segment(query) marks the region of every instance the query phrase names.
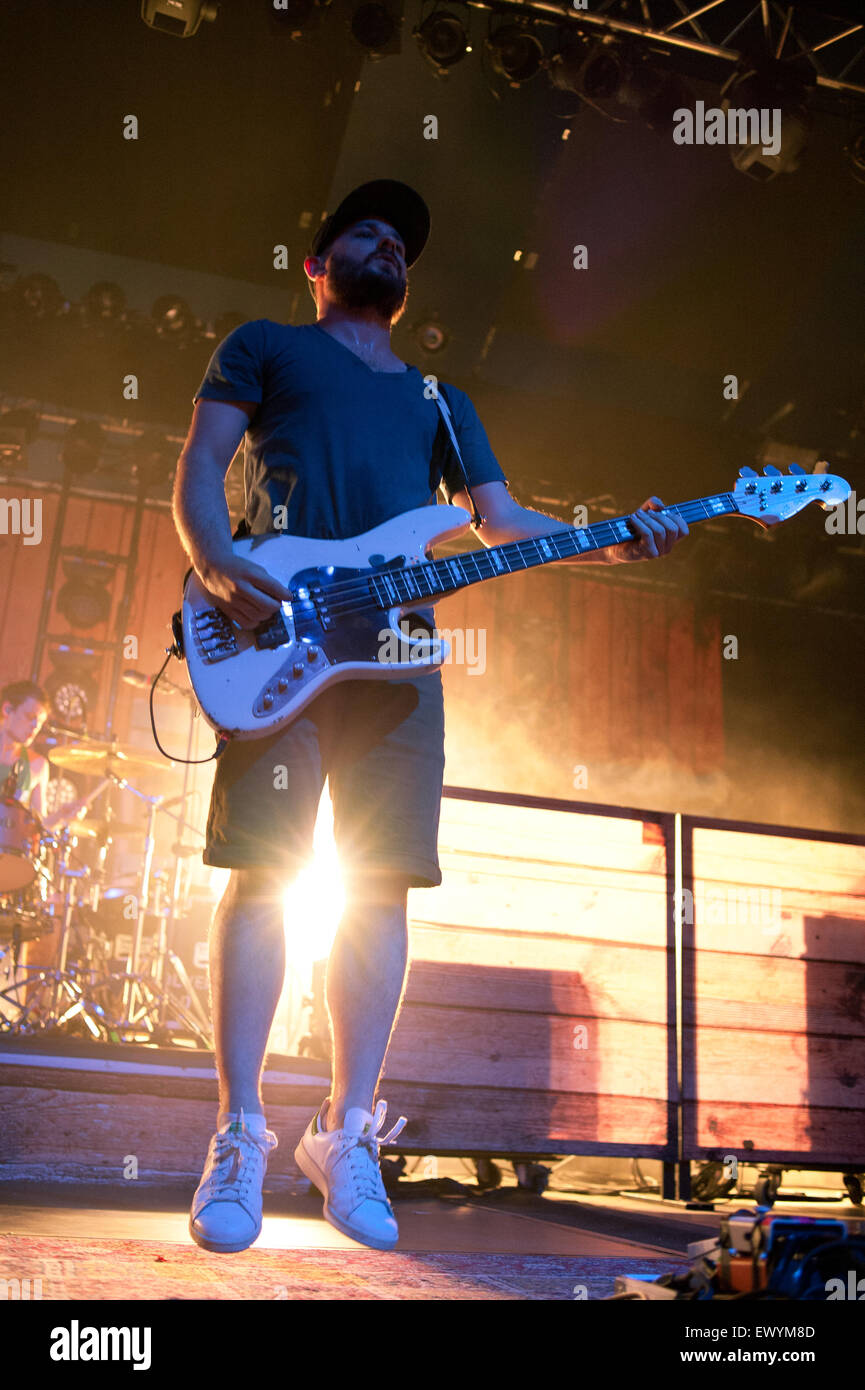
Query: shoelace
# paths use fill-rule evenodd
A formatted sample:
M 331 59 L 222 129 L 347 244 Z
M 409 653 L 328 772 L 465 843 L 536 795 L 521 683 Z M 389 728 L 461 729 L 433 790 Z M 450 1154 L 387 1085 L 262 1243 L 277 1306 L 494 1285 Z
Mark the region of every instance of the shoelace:
M 214 1171 L 212 1181 L 218 1182 L 221 1188 L 234 1188 L 238 1199 L 245 1195 L 254 1176 L 254 1156 L 248 1146 L 253 1144 L 257 1154 L 262 1152 L 254 1137 L 245 1128 L 238 1133 L 229 1131 L 215 1135 L 213 1151 L 214 1166 L 217 1170 L 231 1157 L 234 1167 L 226 1174 L 222 1175 Z M 243 1141 L 247 1145 L 244 1153 Z
M 379 1136 L 378 1131 L 384 1122 L 387 1102 L 379 1101 L 368 1133 L 346 1136 L 341 1156 L 346 1156 L 355 1191 L 359 1197 L 371 1197 L 390 1205 L 384 1188 L 379 1165 L 379 1147 L 390 1143 L 400 1134 L 408 1121 L 402 1116 L 386 1135 Z

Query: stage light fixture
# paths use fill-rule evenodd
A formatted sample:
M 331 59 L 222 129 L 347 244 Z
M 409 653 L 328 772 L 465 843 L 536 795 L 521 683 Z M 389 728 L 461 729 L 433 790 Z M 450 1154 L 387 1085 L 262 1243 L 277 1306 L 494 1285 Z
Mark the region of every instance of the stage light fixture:
M 56 317 L 63 309 L 65 301 L 58 284 L 50 275 L 35 272 L 19 277 L 15 282 L 10 293 L 12 307 L 20 313 L 34 319 L 43 319 Z
M 556 89 L 570 93 L 577 93 L 579 77 L 590 47 L 589 42 L 581 36 L 571 37 L 564 46 L 551 57 L 547 70 L 550 82 Z
M 73 651 L 67 644 L 59 644 L 48 653 L 54 670 L 41 682 L 50 700 L 53 714 L 59 724 L 75 727 L 86 727 L 88 710 L 93 708 L 97 699 L 98 685 L 99 656 L 91 650 Z
M 73 628 L 86 630 L 106 621 L 111 611 L 111 596 L 106 587 L 113 577 L 115 568 L 107 562 L 90 560 L 77 556 L 65 555 L 62 561 L 63 572 L 66 580 L 57 597 L 57 607 Z
M 125 320 L 126 298 L 123 288 L 112 282 L 103 281 L 94 283 L 88 290 L 82 303 L 82 309 L 84 320 L 88 327 L 94 327 L 102 325 L 118 325 Z
M 469 50 L 465 26 L 459 18 L 447 11 L 438 10 L 428 17 L 414 32 L 419 48 L 429 63 L 440 73 L 444 74 L 451 67 L 462 59 Z
M 450 334 L 444 325 L 434 315 L 417 321 L 412 325 L 411 332 L 414 339 L 423 352 L 428 355 L 433 355 L 445 350 L 450 340 Z
M 209 0 L 142 0 L 141 9 L 141 17 L 148 26 L 159 32 L 183 38 L 193 36 L 198 30 L 202 21 L 213 22 L 217 17 L 219 5 Z
M 39 418 L 34 411 L 24 408 L 14 408 L 0 414 L 0 465 L 13 470 L 27 466 L 27 450 L 29 445 L 38 434 Z
M 505 78 L 512 87 L 516 88 L 539 73 L 546 60 L 543 45 L 535 33 L 524 24 L 507 24 L 500 27 L 486 38 L 485 45 L 493 69 Z
M 615 97 L 617 114 L 631 115 L 641 120 L 651 128 L 669 133 L 673 127 L 675 111 L 692 106 L 693 98 L 688 87 L 677 75 L 661 71 L 639 54 L 619 54 L 623 74 Z
M 105 437 L 103 427 L 94 421 L 80 420 L 72 424 L 65 437 L 60 456 L 66 473 L 76 477 L 95 471 L 100 463 Z
M 195 325 L 195 319 L 187 302 L 178 296 L 170 295 L 162 295 L 154 302 L 151 312 L 157 335 L 165 340 L 180 343 L 188 340 Z
M 350 23 L 350 30 L 353 37 L 368 53 L 371 58 L 379 57 L 389 50 L 396 51 L 398 36 L 398 27 L 396 18 L 388 5 L 374 2 L 362 4 L 354 10 Z
M 774 112 L 780 109 L 781 115 L 778 149 L 774 153 L 761 136 L 753 143 L 730 143 L 730 158 L 736 169 L 759 182 L 768 182 L 782 172 L 788 173 L 796 171 L 807 143 L 810 125 L 808 94 L 813 82 L 790 72 L 787 67 L 772 59 L 759 64 L 743 65 L 728 80 L 721 89 L 721 109 L 726 113 L 731 110 L 771 112 L 774 127 Z

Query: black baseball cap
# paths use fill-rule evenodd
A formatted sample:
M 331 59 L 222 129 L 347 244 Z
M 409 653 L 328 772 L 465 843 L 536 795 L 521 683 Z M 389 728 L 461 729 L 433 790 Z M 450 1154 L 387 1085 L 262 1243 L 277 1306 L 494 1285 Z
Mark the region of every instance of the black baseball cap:
M 400 235 L 405 248 L 406 265 L 410 266 L 417 260 L 424 248 L 430 232 L 430 215 L 425 200 L 413 189 L 401 181 L 382 179 L 368 182 L 356 188 L 345 197 L 334 212 L 323 221 L 314 236 L 308 254 L 317 257 L 349 226 L 368 217 L 378 217 L 390 223 Z

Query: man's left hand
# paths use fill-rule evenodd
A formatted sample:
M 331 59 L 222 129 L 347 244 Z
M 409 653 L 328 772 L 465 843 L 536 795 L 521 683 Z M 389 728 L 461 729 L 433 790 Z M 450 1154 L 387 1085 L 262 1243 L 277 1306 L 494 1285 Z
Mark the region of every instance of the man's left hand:
M 628 517 L 640 534 L 633 541 L 609 548 L 611 558 L 616 562 L 627 562 L 658 558 L 667 555 L 678 540 L 689 534 L 689 528 L 682 518 L 674 514 L 662 513 L 656 517 L 650 514 L 655 511 L 659 511 L 664 505 L 658 497 L 650 497 L 637 512 Z

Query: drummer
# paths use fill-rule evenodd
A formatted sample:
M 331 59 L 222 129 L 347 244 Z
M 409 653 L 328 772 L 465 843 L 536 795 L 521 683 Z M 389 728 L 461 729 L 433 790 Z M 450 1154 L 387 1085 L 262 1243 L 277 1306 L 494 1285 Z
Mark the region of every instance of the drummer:
M 49 765 L 46 759 L 30 749 L 50 711 L 48 698 L 40 685 L 28 680 L 19 680 L 5 685 L 0 691 L 0 795 L 4 784 L 17 762 L 18 766 L 17 782 L 13 795 L 39 817 L 44 827 L 49 831 L 82 817 L 87 812 L 85 799 L 65 803 L 61 809 L 51 814 L 45 814 L 49 777 Z

